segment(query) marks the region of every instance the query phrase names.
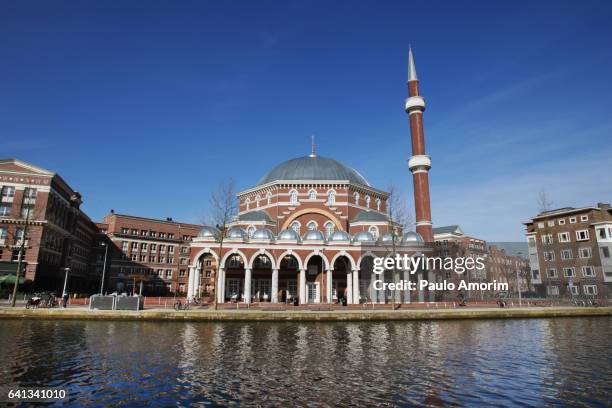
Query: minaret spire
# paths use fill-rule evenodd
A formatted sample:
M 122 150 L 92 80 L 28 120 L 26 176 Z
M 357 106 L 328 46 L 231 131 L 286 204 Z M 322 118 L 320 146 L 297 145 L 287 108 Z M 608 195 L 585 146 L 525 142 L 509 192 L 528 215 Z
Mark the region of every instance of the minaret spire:
M 408 81 L 418 81 L 418 79 L 415 66 L 414 59 L 411 47 L 409 47 L 408 64 Z
M 315 146 L 315 137 L 313 134 L 311 137 L 311 154 L 308 156 L 312 158 L 316 157 Z

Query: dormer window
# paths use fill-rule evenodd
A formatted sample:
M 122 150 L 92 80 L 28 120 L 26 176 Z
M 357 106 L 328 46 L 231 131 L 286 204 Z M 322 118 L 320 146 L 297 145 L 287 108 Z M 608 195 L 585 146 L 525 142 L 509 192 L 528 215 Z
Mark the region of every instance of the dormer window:
M 312 189 L 311 189 L 308 194 L 309 200 L 316 200 L 317 196 L 317 194 L 316 190 Z
M 308 230 L 317 230 L 318 225 L 317 224 L 315 221 L 309 221 L 307 225 Z
M 328 204 L 331 205 L 335 205 L 336 199 L 336 193 L 334 190 L 330 190 L 328 194 Z
M 259 207 L 260 205 L 261 197 L 258 193 L 258 195 L 256 195 L 256 207 Z
M 272 201 L 272 194 L 273 193 L 269 192 L 267 194 L 267 205 L 271 205 Z
M 291 225 L 291 229 L 295 231 L 299 236 L 300 234 L 301 226 L 299 222 L 298 221 L 294 221 Z
M 325 230 L 326 238 L 328 238 L 334 233 L 335 227 L 334 223 L 330 221 L 328 221 L 324 224 Z

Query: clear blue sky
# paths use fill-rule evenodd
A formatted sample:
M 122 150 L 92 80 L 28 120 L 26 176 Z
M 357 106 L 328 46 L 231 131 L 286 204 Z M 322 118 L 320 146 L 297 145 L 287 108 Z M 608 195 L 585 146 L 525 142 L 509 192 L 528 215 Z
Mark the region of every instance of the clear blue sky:
M 209 192 L 223 179 L 233 177 L 239 189 L 250 188 L 272 165 L 308 153 L 311 133 L 316 135 L 318 154 L 338 159 L 356 168 L 376 187 L 398 186 L 412 204 L 411 178 L 406 162 L 411 153 L 407 116 L 403 111 L 408 44 L 413 44 L 422 93 L 428 102 L 425 118 L 426 142 L 434 165 L 430 174 L 434 225 L 460 224 L 466 233 L 490 240 L 524 240 L 521 222 L 535 213 L 538 190 L 546 189 L 555 206 L 577 206 L 612 200 L 612 1 L 369 2 L 365 1 L 190 2 L 114 1 L 2 1 L 0 16 L 0 157 L 16 157 L 57 172 L 84 195 L 84 209 L 94 219 L 101 219 L 112 207 L 118 212 L 199 222 L 207 212 Z

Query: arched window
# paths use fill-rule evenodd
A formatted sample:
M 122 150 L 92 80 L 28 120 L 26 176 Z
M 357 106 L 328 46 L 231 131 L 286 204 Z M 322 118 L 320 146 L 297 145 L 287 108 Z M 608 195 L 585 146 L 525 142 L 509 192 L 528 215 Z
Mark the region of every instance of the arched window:
M 330 221 L 328 221 L 324 224 L 325 230 L 326 238 L 328 238 L 334 233 L 335 227 L 334 223 Z
M 354 203 L 357 205 L 359 205 L 359 194 L 360 193 L 356 192 L 354 194 Z
M 299 236 L 300 234 L 301 226 L 299 222 L 297 221 L 295 221 L 291 223 L 291 229 L 293 229 Z
M 253 234 L 254 233 L 256 229 L 255 227 L 251 225 L 247 229 L 248 238 L 252 238 Z
M 250 208 L 250 200 L 248 197 L 245 201 L 246 210 L 248 211 Z
M 371 199 L 369 195 L 366 195 L 365 199 L 366 207 L 369 208 L 370 208 L 370 203 Z
M 317 194 L 316 190 L 312 189 L 311 189 L 308 194 L 308 198 L 311 200 L 316 200 L 317 196 Z
M 267 205 L 271 205 L 272 201 L 272 194 L 273 193 L 269 192 L 267 194 Z
M 376 205 L 377 211 L 380 211 L 381 209 L 381 201 L 380 199 L 376 199 Z
M 290 193 L 290 204 L 293 205 L 297 205 L 298 203 L 298 192 L 295 190 L 291 190 Z
M 328 193 L 328 204 L 331 205 L 335 205 L 336 199 L 336 193 L 334 190 L 330 190 Z
M 377 239 L 379 235 L 379 232 L 378 227 L 375 226 L 371 226 L 369 229 L 369 231 L 375 239 Z
M 257 194 L 255 199 L 256 201 L 256 207 L 259 207 L 260 206 L 261 196 L 258 194 Z
M 318 226 L 316 222 L 315 221 L 311 221 L 307 223 L 307 226 L 308 230 L 316 230 Z

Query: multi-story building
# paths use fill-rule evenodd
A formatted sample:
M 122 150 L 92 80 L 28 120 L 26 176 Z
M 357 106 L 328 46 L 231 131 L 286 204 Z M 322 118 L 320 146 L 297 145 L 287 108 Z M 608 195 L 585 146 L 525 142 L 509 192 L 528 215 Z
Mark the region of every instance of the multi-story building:
M 433 228 L 436 256 L 455 258 L 461 257 L 482 258 L 485 268 L 481 270 L 474 269 L 461 275 L 449 270 L 436 270 L 437 280 L 445 280 L 452 283 L 457 287 L 460 281 L 471 282 L 490 282 L 507 283 L 511 292 L 517 292 L 517 275 L 522 292 L 529 292 L 529 282 L 524 273 L 528 264 L 526 259 L 519 256 L 507 254 L 505 250 L 489 244 L 484 240 L 466 235 L 458 225 Z M 438 296 L 439 300 L 444 296 L 452 298 L 458 294 L 458 290 L 439 292 Z M 497 293 L 486 291 L 481 291 L 476 294 L 471 294 L 471 297 L 491 297 Z
M 16 159 L 0 160 L 0 275 L 13 274 L 21 256 L 23 264 L 23 274 L 27 287 L 33 290 L 47 289 L 61 292 L 64 281 L 68 273 L 67 291 L 88 293 L 98 286 L 100 277 L 95 266 L 101 236 L 96 226 L 80 208 L 82 202 L 81 195 L 70 187 L 58 174 Z
M 187 291 L 190 243 L 203 226 L 174 221 L 170 218 L 162 220 L 119 214 L 111 211 L 98 226 L 111 242 L 107 265 L 108 271 L 106 288 L 105 292 L 140 292 L 140 286 L 142 281 L 143 294 L 167 294 L 174 293 L 183 294 Z M 206 288 L 206 282 L 211 279 L 212 268 L 202 270 L 202 285 Z
M 568 297 L 579 295 L 608 297 L 612 286 L 612 210 L 609 204 L 598 203 L 597 206 L 577 208 L 569 207 L 542 212 L 525 223 L 532 283 L 540 295 Z

